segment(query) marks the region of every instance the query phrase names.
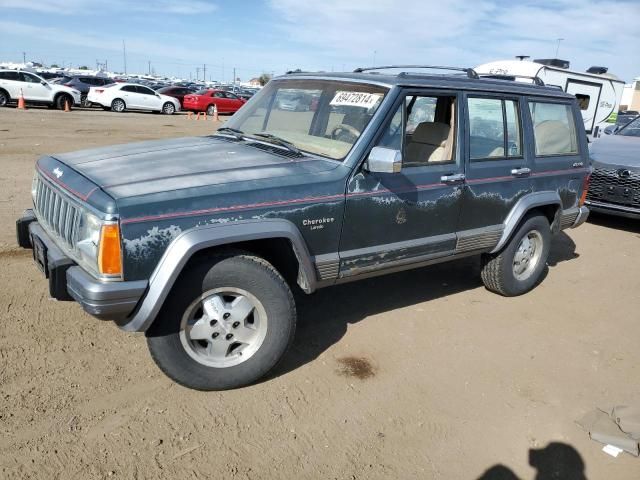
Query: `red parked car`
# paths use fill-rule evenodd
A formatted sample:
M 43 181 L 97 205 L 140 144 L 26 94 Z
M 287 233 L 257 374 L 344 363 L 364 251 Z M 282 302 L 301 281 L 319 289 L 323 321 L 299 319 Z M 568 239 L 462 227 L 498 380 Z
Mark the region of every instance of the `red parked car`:
M 185 109 L 184 104 L 184 99 L 185 95 L 192 94 L 193 90 L 189 90 L 189 89 L 185 87 L 171 86 L 161 88 L 157 90 L 157 93 L 173 97 L 179 100 L 183 110 Z
M 194 94 L 184 96 L 183 105 L 183 110 L 198 112 L 205 112 L 209 115 L 214 115 L 214 105 L 217 106 L 218 113 L 234 113 L 244 105 L 246 101 L 232 93 L 221 90 L 209 89 L 200 91 Z

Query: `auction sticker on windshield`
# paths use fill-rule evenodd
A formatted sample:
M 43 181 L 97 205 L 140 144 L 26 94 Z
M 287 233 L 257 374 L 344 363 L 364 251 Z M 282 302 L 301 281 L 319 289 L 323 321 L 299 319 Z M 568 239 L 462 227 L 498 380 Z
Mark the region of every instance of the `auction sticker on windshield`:
M 337 91 L 334 97 L 330 103 L 333 106 L 351 106 L 367 108 L 368 109 L 376 105 L 377 102 L 382 98 L 382 94 L 374 93 L 357 92 L 341 91 Z

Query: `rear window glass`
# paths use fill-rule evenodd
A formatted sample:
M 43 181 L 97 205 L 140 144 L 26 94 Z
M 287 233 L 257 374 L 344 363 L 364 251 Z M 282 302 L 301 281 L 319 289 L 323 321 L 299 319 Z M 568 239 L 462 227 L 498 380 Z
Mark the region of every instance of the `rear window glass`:
M 470 137 L 470 156 L 471 160 L 490 159 L 504 159 L 512 157 L 520 157 L 522 153 L 518 103 L 513 100 L 508 100 L 488 98 L 468 98 Z
M 564 104 L 536 102 L 530 102 L 529 106 L 534 127 L 534 132 L 536 152 L 536 156 L 565 155 L 578 154 L 576 130 L 571 106 Z

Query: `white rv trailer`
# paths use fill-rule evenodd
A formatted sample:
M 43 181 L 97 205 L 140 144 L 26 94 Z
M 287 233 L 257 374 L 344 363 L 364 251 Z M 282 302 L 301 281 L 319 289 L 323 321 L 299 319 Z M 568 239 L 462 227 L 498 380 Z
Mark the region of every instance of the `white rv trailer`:
M 531 82 L 536 76 L 543 81 L 545 85 L 559 87 L 564 91 L 575 95 L 580 106 L 587 134 L 591 135 L 608 125 L 607 120 L 611 118 L 615 123 L 615 117 L 610 117 L 613 113 L 618 111 L 624 86 L 624 82 L 613 75 L 606 73 L 607 69 L 603 67 L 592 67 L 586 72 L 581 72 L 570 70 L 568 61 L 551 59 L 529 61 L 524 59 L 514 60 L 496 61 L 480 65 L 474 69 L 481 75 L 494 75 L 498 77 L 511 78 L 516 81 Z

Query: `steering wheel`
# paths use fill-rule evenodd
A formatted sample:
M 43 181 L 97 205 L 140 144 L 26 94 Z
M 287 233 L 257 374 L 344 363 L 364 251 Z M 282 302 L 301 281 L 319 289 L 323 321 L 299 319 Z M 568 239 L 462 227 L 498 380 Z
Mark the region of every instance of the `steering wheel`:
M 338 124 L 331 132 L 331 138 L 335 140 L 339 140 L 347 143 L 351 143 L 355 142 L 360 135 L 361 132 L 354 127 L 350 125 L 344 124 Z

